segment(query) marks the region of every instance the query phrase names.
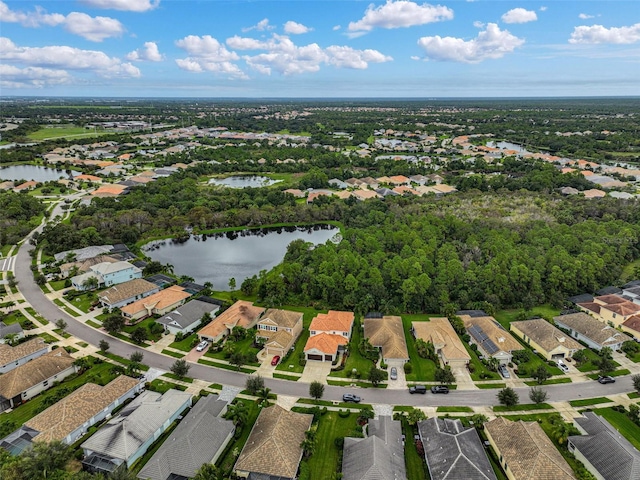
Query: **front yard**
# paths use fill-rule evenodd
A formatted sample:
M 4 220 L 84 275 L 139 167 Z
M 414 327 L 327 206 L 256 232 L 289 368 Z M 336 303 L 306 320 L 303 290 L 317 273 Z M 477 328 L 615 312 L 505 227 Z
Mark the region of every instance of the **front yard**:
M 415 344 L 415 340 L 411 332 L 411 323 L 414 321 L 428 320 L 428 317 L 423 315 L 402 315 L 403 327 L 412 369 L 411 373 L 405 375 L 408 382 L 435 381 L 436 363 L 431 360 L 419 357 Z
M 156 330 L 154 334 L 153 327 L 157 323 L 153 317 L 149 317 L 134 325 L 128 325 L 124 327 L 123 331 L 131 335 L 136 329 L 140 328 L 144 328 L 146 331 L 148 340 L 156 342 L 161 338 L 163 334 L 159 327 L 156 327 Z
M 367 378 L 368 373 L 374 365 L 372 361 L 362 356 L 359 351 L 359 345 L 363 335 L 362 323 L 360 319 L 356 319 L 354 323 L 353 330 L 349 346 L 349 352 L 344 369 L 336 371 L 334 369 L 330 374 L 331 377 L 348 378 L 352 376 L 354 369 L 357 373 L 358 378 Z

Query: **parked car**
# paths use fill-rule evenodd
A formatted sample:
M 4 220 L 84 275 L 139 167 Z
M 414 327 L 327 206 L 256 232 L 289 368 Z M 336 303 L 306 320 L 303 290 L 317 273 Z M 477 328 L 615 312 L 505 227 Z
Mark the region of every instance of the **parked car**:
M 396 367 L 392 367 L 390 371 L 390 380 L 397 380 L 397 369 Z
M 201 352 L 205 350 L 209 344 L 207 340 L 203 340 L 197 345 L 196 350 L 197 352 Z
M 277 355 L 275 355 L 272 360 L 271 363 L 272 366 L 274 366 L 278 365 L 279 362 L 281 357 Z
M 598 382 L 602 384 L 615 383 L 615 378 L 614 378 L 610 376 L 601 376 L 598 378 Z
M 565 373 L 567 373 L 569 370 L 568 366 L 560 359 L 559 358 L 556 362 L 559 368 Z
M 344 393 L 342 399 L 343 397 L 343 402 L 349 402 L 358 403 L 361 401 L 361 397 L 358 396 L 354 394 Z
M 445 385 L 440 385 L 436 386 L 432 386 L 431 388 L 431 392 L 435 394 L 439 393 L 448 394 L 449 392 L 449 388 Z
M 505 378 L 510 378 L 510 374 L 506 366 L 507 365 L 500 365 L 498 368 L 499 371 L 501 375 Z
M 416 386 L 411 386 L 409 389 L 409 393 L 412 394 L 418 393 L 421 394 L 425 394 L 427 391 L 427 387 L 423 385 L 414 385 Z

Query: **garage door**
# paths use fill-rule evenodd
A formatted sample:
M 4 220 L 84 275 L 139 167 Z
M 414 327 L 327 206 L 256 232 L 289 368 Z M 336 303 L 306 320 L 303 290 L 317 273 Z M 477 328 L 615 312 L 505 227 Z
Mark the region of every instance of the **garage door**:
M 307 360 L 317 360 L 322 361 L 323 359 L 323 355 L 311 354 L 309 354 L 307 358 L 309 359 Z

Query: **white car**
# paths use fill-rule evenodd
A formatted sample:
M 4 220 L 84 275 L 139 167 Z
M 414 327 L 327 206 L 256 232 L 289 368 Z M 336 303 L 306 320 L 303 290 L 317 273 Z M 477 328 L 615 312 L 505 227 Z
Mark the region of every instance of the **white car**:
M 567 373 L 569 370 L 568 366 L 561 360 L 559 358 L 556 362 L 559 368 L 565 373 Z
M 205 350 L 209 344 L 207 340 L 204 340 L 198 344 L 196 348 L 197 353 L 198 352 L 201 352 Z

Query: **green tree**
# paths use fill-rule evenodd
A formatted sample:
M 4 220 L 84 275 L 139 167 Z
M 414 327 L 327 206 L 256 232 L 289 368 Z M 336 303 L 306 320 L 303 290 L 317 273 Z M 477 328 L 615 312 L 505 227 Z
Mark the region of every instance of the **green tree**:
M 246 406 L 243 401 L 238 401 L 235 403 L 233 403 L 228 406 L 226 414 L 225 413 L 224 418 L 231 420 L 235 426 L 238 431 L 245 425 L 248 418 L 248 411 Z
M 513 388 L 509 387 L 505 387 L 498 392 L 497 396 L 499 401 L 502 405 L 509 406 L 513 406 L 519 404 L 519 397 Z
M 313 453 L 315 449 L 316 445 L 316 428 L 314 424 L 310 429 L 305 432 L 305 439 L 301 442 L 300 447 L 304 451 L 303 454 L 305 458 L 310 457 Z
M 263 377 L 259 375 L 252 375 L 247 377 L 245 387 L 248 392 L 252 395 L 254 395 L 260 391 L 265 386 Z
M 272 390 L 267 387 L 262 387 L 257 393 L 258 399 L 261 404 L 266 405 L 269 399 L 269 396 Z
M 214 464 L 206 463 L 200 467 L 196 473 L 194 480 L 220 480 L 220 476 L 221 474 L 218 468 Z
M 123 327 L 124 329 L 125 322 L 124 318 L 120 315 L 116 313 L 117 314 L 110 314 L 103 322 L 103 326 L 108 333 L 114 335 L 122 331 Z
M 82 373 L 86 371 L 90 366 L 89 360 L 85 357 L 81 357 L 74 360 L 73 365 L 77 367 L 80 373 Z
M 228 282 L 229 289 L 232 291 L 235 291 L 236 289 L 236 281 L 235 277 L 231 277 Z
M 173 374 L 177 376 L 180 379 L 184 378 L 188 373 L 191 367 L 184 359 L 177 359 L 170 368 Z
M 108 351 L 110 347 L 110 346 L 109 342 L 103 339 L 99 341 L 99 350 L 104 353 Z
M 407 421 L 411 426 L 415 425 L 419 422 L 427 419 L 426 413 L 420 409 L 414 407 L 406 413 L 406 417 Z
M 99 283 L 98 279 L 94 276 L 90 276 L 84 280 L 82 284 L 82 288 L 85 290 L 93 290 L 99 287 Z
M 561 445 L 566 443 L 568 438 L 570 435 L 579 434 L 579 431 L 572 425 L 563 421 L 559 415 L 550 418 L 552 425 L 551 432 L 554 439 Z
M 609 347 L 604 347 L 598 352 L 599 358 L 596 364 L 598 366 L 600 374 L 604 375 L 611 372 L 615 370 L 616 364 L 613 359 L 612 353 L 612 349 Z
M 138 344 L 142 344 L 144 342 L 148 339 L 148 335 L 147 330 L 145 327 L 140 326 L 135 329 L 134 330 L 131 334 L 131 338 L 134 342 Z
M 451 384 L 455 382 L 455 377 L 449 365 L 444 368 L 437 368 L 435 374 L 435 380 L 443 384 Z
M 637 393 L 640 393 L 640 374 L 636 374 L 631 377 L 631 378 L 633 386 Z
M 316 381 L 311 382 L 309 386 L 309 393 L 311 397 L 317 400 L 323 397 L 325 387 L 322 383 L 316 380 Z
M 379 385 L 386 377 L 386 373 L 383 371 L 375 367 L 372 367 L 369 372 L 368 375 L 368 379 L 372 384 L 375 387 Z
M 142 363 L 144 356 L 142 352 L 137 351 L 132 353 L 129 357 L 129 363 L 127 367 L 127 371 L 130 375 L 134 376 L 138 375 L 141 369 Z
M 64 334 L 64 332 L 68 325 L 66 321 L 64 319 L 60 318 L 55 323 L 56 327 L 62 331 Z
M 70 459 L 72 455 L 72 451 L 71 447 L 58 441 L 54 441 L 49 443 L 41 442 L 35 442 L 31 448 L 24 450 L 21 455 L 20 468 L 24 479 L 29 479 L 42 480 L 50 478 L 55 478 L 56 470 L 62 470 Z
M 550 378 L 551 376 L 550 372 L 547 369 L 545 365 L 540 364 L 532 373 L 531 376 L 538 384 L 539 385 L 543 384 L 546 380 Z
M 234 352 L 230 355 L 229 359 L 229 363 L 236 366 L 238 371 L 239 371 L 242 366 L 242 365 L 246 364 L 247 360 L 246 355 L 241 352 Z
M 544 403 L 547 400 L 548 396 L 548 392 L 539 387 L 533 387 L 530 389 L 529 396 L 530 400 L 536 404 Z
M 488 418 L 486 415 L 477 413 L 471 416 L 470 419 L 476 427 L 477 426 L 483 426 L 487 421 L 488 423 Z

